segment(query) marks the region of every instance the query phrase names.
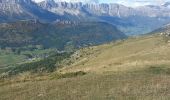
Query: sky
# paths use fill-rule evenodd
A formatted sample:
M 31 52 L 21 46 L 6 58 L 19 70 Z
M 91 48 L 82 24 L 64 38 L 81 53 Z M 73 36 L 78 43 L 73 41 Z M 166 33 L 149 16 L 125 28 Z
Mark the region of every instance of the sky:
M 136 6 L 151 5 L 160 5 L 166 2 L 170 2 L 170 0 L 55 0 L 58 1 L 64 1 L 71 2 L 69 1 L 74 2 L 86 2 L 90 3 L 88 2 L 92 3 L 96 2 L 97 3 L 117 3 L 122 4 L 128 6 L 136 7 Z M 42 0 L 34 0 L 37 2 L 44 1 Z

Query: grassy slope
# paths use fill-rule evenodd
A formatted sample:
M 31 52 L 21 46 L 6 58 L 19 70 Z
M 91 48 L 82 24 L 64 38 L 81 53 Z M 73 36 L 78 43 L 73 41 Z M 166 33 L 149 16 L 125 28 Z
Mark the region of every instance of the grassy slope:
M 123 41 L 121 41 L 116 43 L 112 43 L 104 45 L 91 48 L 88 48 L 80 50 L 79 52 L 81 52 L 83 57 L 79 58 L 78 63 L 73 64 L 72 67 L 67 67 L 63 70 L 66 71 L 72 71 L 79 70 L 99 72 L 103 72 L 103 70 L 108 71 L 112 71 L 133 69 L 136 68 L 136 65 L 138 70 L 140 66 L 141 67 L 147 65 L 167 63 L 169 64 L 169 61 L 170 57 L 167 55 L 170 53 L 169 48 L 170 48 L 163 37 L 157 36 L 143 36 L 145 37 L 133 38 Z
M 112 43 L 94 47 L 82 49 L 78 51 L 72 58 L 73 64 L 69 66 L 67 66 L 52 74 L 39 77 L 37 76 L 30 76 L 29 73 L 20 75 L 10 80 L 7 80 L 0 82 L 0 100 L 9 100 L 12 98 L 15 100 L 64 100 L 110 100 L 114 99 L 119 100 L 170 100 L 170 66 L 170 50 L 169 52 L 170 47 L 163 37 L 159 36 L 145 36 L 137 38 L 132 38 L 124 41 L 120 41 L 116 43 Z M 55 78 L 55 74 L 59 73 L 68 73 L 75 72 L 78 71 L 83 71 L 87 73 L 86 75 L 69 78 L 59 79 Z

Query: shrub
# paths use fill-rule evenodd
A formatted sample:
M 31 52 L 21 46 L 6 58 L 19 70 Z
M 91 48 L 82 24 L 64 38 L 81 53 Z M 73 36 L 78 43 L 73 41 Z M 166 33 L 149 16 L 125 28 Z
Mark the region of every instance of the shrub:
M 55 79 L 68 78 L 76 77 L 86 75 L 86 72 L 80 71 L 76 72 L 74 72 L 66 73 L 62 74 L 62 73 L 53 74 L 51 77 L 51 79 Z

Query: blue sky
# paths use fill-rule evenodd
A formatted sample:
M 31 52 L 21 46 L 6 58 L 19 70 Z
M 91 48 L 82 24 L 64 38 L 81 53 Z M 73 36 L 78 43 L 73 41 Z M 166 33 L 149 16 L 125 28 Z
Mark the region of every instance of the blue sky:
M 170 0 L 55 0 L 58 1 L 67 1 L 71 2 L 69 1 L 74 2 L 81 2 L 79 1 L 84 2 L 93 2 L 108 3 L 117 3 L 122 4 L 128 6 L 136 6 L 149 5 L 153 4 L 152 5 L 154 4 L 155 5 L 159 5 L 164 3 L 170 1 Z M 38 2 L 41 1 L 43 0 L 41 0 L 34 0 Z

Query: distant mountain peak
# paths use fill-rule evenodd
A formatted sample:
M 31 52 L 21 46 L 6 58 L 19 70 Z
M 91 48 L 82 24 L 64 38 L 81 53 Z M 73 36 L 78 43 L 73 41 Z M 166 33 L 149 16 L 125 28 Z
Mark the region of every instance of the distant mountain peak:
M 0 0 L 0 3 L 24 3 L 22 2 L 29 3 L 33 1 L 30 0 Z
M 65 18 L 58 15 L 41 8 L 42 7 L 40 7 L 35 3 L 31 0 L 0 0 L 0 15 L 3 15 L 1 16 L 0 17 L 0 22 L 8 22 L 20 20 L 21 20 L 38 19 L 44 22 L 51 22 L 56 20 L 57 19 L 63 19 Z

